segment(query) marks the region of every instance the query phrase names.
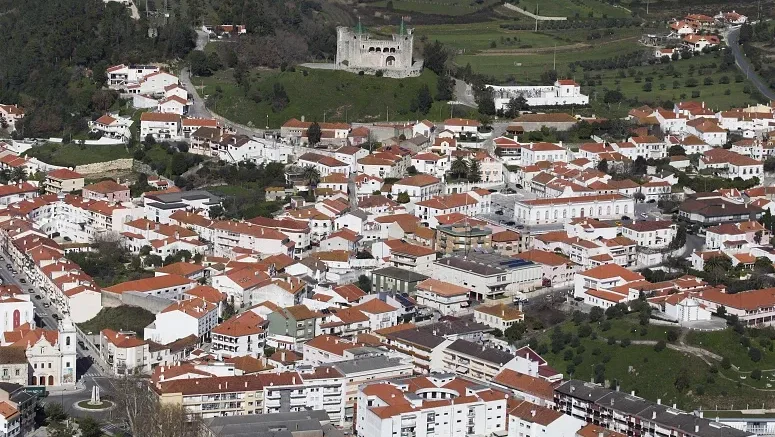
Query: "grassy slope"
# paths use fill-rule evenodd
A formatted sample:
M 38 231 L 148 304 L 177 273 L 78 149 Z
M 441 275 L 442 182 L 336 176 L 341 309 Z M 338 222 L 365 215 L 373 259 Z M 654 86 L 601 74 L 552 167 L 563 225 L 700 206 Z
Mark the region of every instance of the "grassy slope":
M 759 345 L 756 338 L 751 338 L 751 346 L 759 348 L 762 352 L 762 360 L 758 362 L 753 362 L 748 355 L 748 349 L 741 344 L 740 340 L 740 336 L 730 329 L 726 329 L 721 331 L 707 332 L 692 332 L 687 336 L 686 343 L 694 345 L 704 348 L 722 356 L 729 358 L 732 365 L 738 367 L 740 371 L 747 372 L 756 369 L 764 370 L 767 369 L 775 369 L 775 353 Z
M 134 331 L 138 337 L 142 338 L 145 327 L 154 321 L 155 316 L 150 312 L 142 308 L 129 306 L 121 306 L 110 308 L 104 308 L 92 319 L 78 325 L 86 333 L 90 332 L 96 333 L 106 328 L 116 330 L 127 330 Z
M 631 13 L 624 9 L 615 7 L 603 1 L 591 0 L 554 0 L 549 2 L 540 0 L 520 0 L 518 6 L 532 13 L 536 13 L 536 3 L 538 6 L 538 14 L 546 16 L 555 16 L 574 17 L 587 18 L 591 11 L 593 18 L 623 18 L 630 17 Z
M 46 145 L 32 148 L 25 153 L 27 156 L 36 157 L 45 162 L 53 165 L 68 166 L 72 166 L 109 161 L 122 158 L 132 158 L 131 154 L 126 149 L 124 145 L 96 146 L 82 146 L 75 144 L 65 144 L 47 143 Z
M 721 408 L 728 408 L 733 404 L 740 405 L 741 401 L 759 405 L 763 402 L 771 407 L 775 406 L 775 401 L 770 393 L 753 390 L 745 386 L 738 388 L 735 383 L 715 374 L 710 373 L 710 367 L 698 357 L 669 349 L 656 352 L 652 346 L 640 345 L 631 345 L 625 348 L 618 344 L 609 346 L 606 341 L 600 339 L 612 336 L 618 339 L 627 338 L 633 340 L 652 339 L 666 339 L 665 327 L 647 326 L 647 335 L 641 337 L 640 332 L 643 328 L 635 322 L 627 320 L 613 321 L 611 330 L 604 332 L 595 326 L 599 339 L 586 338 L 579 340 L 584 349 L 581 355 L 584 359 L 575 369 L 574 378 L 588 381 L 593 378 L 595 366 L 607 358 L 605 377 L 608 381 L 617 380 L 620 384 L 622 390 L 628 392 L 634 390 L 637 395 L 653 401 L 660 399 L 666 404 L 676 403 L 680 407 L 690 410 L 697 407 L 717 405 Z M 550 351 L 543 355 L 546 360 L 559 371 L 566 372 L 568 365 L 573 363 L 564 360 L 565 350 L 574 348 L 569 345 L 556 355 Z M 674 382 L 677 376 L 683 374 L 690 379 L 689 389 L 681 392 L 676 389 Z M 571 323 L 562 324 L 564 332 L 576 332 L 576 327 Z M 548 332 L 542 341 L 548 345 L 550 341 Z M 699 386 L 705 391 L 702 395 L 696 394 Z M 708 376 L 713 377 L 713 382 L 708 382 Z M 638 329 L 636 333 L 630 332 L 632 328 Z
M 209 106 L 217 113 L 233 121 L 244 124 L 251 122 L 256 126 L 265 126 L 268 113 L 270 127 L 278 127 L 291 118 L 305 116 L 307 120 L 323 120 L 325 111 L 325 121 L 368 121 L 385 120 L 388 109 L 391 119 L 407 119 L 422 118 L 423 114 L 409 113 L 410 102 L 424 83 L 429 86 L 432 96 L 436 91 L 437 76 L 426 69 L 420 77 L 401 80 L 360 75 L 340 71 L 310 70 L 307 76 L 303 75 L 301 67 L 294 72 L 283 72 L 260 70 L 252 73 L 254 86 L 264 98 L 258 103 L 251 99 L 234 83 L 231 70 L 222 71 L 210 78 L 195 78 L 194 83 L 204 82 L 206 96 L 214 94 L 218 85 L 224 93 L 218 104 Z M 283 84 L 291 102 L 285 109 L 279 112 L 272 112 L 270 94 L 275 83 Z

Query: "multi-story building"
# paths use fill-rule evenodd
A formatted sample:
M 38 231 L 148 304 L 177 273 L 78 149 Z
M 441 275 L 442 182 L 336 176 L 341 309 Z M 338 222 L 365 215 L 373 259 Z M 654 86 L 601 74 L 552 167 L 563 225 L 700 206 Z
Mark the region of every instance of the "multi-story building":
M 676 224 L 670 221 L 642 221 L 636 222 L 626 222 L 622 224 L 622 235 L 636 242 L 638 246 L 653 248 L 665 248 L 670 244 L 675 236 L 677 228 Z
M 509 410 L 508 425 L 508 437 L 576 437 L 576 433 L 585 425 L 584 421 L 564 414 L 558 411 L 526 401 L 523 401 Z
M 211 335 L 212 345 L 212 351 L 223 356 L 245 356 L 247 355 L 255 357 L 262 355 L 265 344 L 266 337 L 266 333 L 264 328 L 268 323 L 253 311 L 247 311 L 239 315 L 231 318 L 213 328 Z
M 191 335 L 201 338 L 209 337 L 210 332 L 218 323 L 218 306 L 203 299 L 189 299 L 173 303 L 156 315 L 155 321 L 144 329 L 144 338 L 152 340 L 157 343 L 166 344 Z
M 292 349 L 314 338 L 317 334 L 317 319 L 322 318 L 322 314 L 311 310 L 304 305 L 297 305 L 287 308 L 281 308 L 267 315 L 268 325 L 267 331 L 270 336 L 275 335 L 288 338 L 291 342 L 295 344 Z
M 716 435 L 723 435 L 731 437 L 749 437 L 753 434 L 726 426 L 718 422 L 679 410 L 674 406 L 662 405 L 660 399 L 655 403 L 639 397 L 634 394 L 607 389 L 592 383 L 576 380 L 569 380 L 555 388 L 555 401 L 557 410 L 571 417 L 626 435 L 662 436 L 704 437 Z
M 19 347 L 7 346 L 0 346 L 0 382 L 7 383 L 18 384 L 23 386 L 27 386 L 29 382 L 29 364 L 24 349 Z
M 451 375 L 433 375 L 383 383 L 368 384 L 362 387 L 358 392 L 356 431 L 357 435 L 379 437 L 390 437 L 395 435 L 425 437 L 436 435 L 455 437 L 463 437 L 471 435 L 488 435 L 506 430 L 507 418 L 506 404 L 509 396 L 504 393 L 463 380 Z
M 114 181 L 110 180 L 105 180 L 83 187 L 82 194 L 84 199 L 103 200 L 110 202 L 126 202 L 130 200 L 130 192 L 129 188 Z
M 171 113 L 143 112 L 141 116 L 140 121 L 140 136 L 143 140 L 149 135 L 158 141 L 171 140 L 175 140 L 182 137 L 181 126 L 181 116 L 177 114 Z
M 513 325 L 524 321 L 525 316 L 521 309 L 511 305 L 502 303 L 489 306 L 477 306 L 474 310 L 474 321 L 481 323 L 504 332 Z
M 436 238 L 434 247 L 436 251 L 446 254 L 451 254 L 456 251 L 489 250 L 492 248 L 492 229 L 465 221 L 442 225 L 441 224 L 436 227 Z
M 65 193 L 70 193 L 74 191 L 81 190 L 84 186 L 84 177 L 80 174 L 68 169 L 59 169 L 48 172 L 46 178 L 43 185 L 46 192 L 54 194 Z
M 481 345 L 462 339 L 446 340 L 444 344 L 440 346 L 438 351 L 434 351 L 431 363 L 431 371 L 442 372 L 458 375 L 473 379 L 482 383 L 489 383 L 494 377 L 500 373 L 504 365 L 511 361 L 515 357 L 511 353 L 498 349 Z
M 444 316 L 453 316 L 458 314 L 463 310 L 468 308 L 470 304 L 469 297 L 470 289 L 465 287 L 430 278 L 421 282 L 416 285 L 416 299 L 418 304 L 430 308 L 436 309 Z
M 102 357 L 112 369 L 114 375 L 131 375 L 137 373 L 146 374 L 150 372 L 151 367 L 149 345 L 147 342 L 136 337 L 135 333 L 131 332 L 119 332 L 109 329 L 105 329 L 100 332 L 100 353 Z
M 371 278 L 372 292 L 377 293 L 385 293 L 394 296 L 398 294 L 406 293 L 414 296 L 417 284 L 429 278 L 428 276 L 410 270 L 394 267 L 386 267 L 384 268 L 371 271 Z
M 542 274 L 542 267 L 532 262 L 489 253 L 469 252 L 467 256 L 455 255 L 443 258 L 436 261 L 430 273 L 432 277 L 441 280 L 445 280 L 471 289 L 471 297 L 476 300 L 495 299 L 508 294 L 515 294 L 531 291 L 541 286 Z
M 533 225 L 565 222 L 571 219 L 579 217 L 589 217 L 599 219 L 617 219 L 627 215 L 634 214 L 634 199 L 620 194 L 605 194 L 562 198 L 553 198 L 516 201 L 514 209 L 514 220 L 525 225 Z

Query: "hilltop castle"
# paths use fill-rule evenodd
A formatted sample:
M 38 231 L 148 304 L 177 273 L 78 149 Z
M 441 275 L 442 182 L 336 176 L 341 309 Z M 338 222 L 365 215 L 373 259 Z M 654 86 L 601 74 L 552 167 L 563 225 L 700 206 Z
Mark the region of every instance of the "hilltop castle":
M 337 39 L 336 68 L 357 73 L 362 71 L 366 74 L 375 74 L 380 70 L 385 77 L 401 78 L 419 76 L 422 71 L 422 61 L 413 61 L 412 55 L 414 38 L 412 29 L 405 29 L 402 21 L 398 35 L 393 33 L 391 39 L 380 40 L 372 38 L 370 34 L 364 33 L 360 21 L 354 30 L 343 26 L 337 27 Z

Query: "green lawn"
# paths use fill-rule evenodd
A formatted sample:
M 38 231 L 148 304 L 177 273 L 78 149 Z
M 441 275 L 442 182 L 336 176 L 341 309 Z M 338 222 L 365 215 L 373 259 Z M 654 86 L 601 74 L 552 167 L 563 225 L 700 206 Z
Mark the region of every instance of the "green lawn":
M 474 13 L 482 9 L 499 3 L 499 0 L 482 0 L 481 2 L 469 0 L 386 0 L 370 3 L 368 5 L 378 7 L 387 7 L 388 3 L 392 4 L 393 10 L 400 11 L 414 12 L 426 14 L 431 14 L 455 16 L 466 15 Z
M 42 146 L 32 148 L 25 152 L 25 156 L 35 157 L 49 164 L 68 167 L 99 162 L 104 162 L 122 158 L 132 158 L 131 153 L 127 151 L 125 145 L 111 145 L 107 146 L 103 145 L 98 146 L 71 144 L 48 143 Z
M 104 329 L 112 329 L 116 331 L 125 330 L 134 331 L 140 339 L 143 337 L 144 328 L 155 320 L 155 316 L 151 312 L 139 307 L 129 306 L 121 306 L 117 307 L 108 307 L 101 309 L 99 313 L 92 319 L 78 325 L 86 333 L 90 332 L 95 334 Z
M 289 119 L 305 117 L 309 121 L 368 121 L 385 120 L 387 115 L 394 120 L 423 118 L 424 114 L 410 112 L 409 107 L 422 85 L 427 85 L 432 95 L 436 93 L 437 75 L 426 69 L 420 77 L 399 80 L 351 73 L 339 71 L 297 69 L 293 72 L 257 70 L 251 74 L 251 87 L 248 94 L 234 82 L 232 70 L 222 71 L 211 77 L 194 79 L 196 83 L 204 82 L 204 94 L 210 96 L 220 95 L 218 99 L 208 98 L 208 106 L 217 113 L 231 120 L 242 124 L 265 125 L 269 115 L 269 126 L 276 128 Z M 280 111 L 273 111 L 271 97 L 275 84 L 284 85 L 290 103 Z
M 743 346 L 741 342 L 741 336 L 731 329 L 726 329 L 721 331 L 705 332 L 692 331 L 686 338 L 686 343 L 703 348 L 722 356 L 730 359 L 731 364 L 743 372 L 749 372 L 755 369 L 765 370 L 766 369 L 771 369 L 775 370 L 775 352 L 771 351 L 769 347 L 763 347 L 759 342 L 760 338 L 764 338 L 764 334 L 760 335 L 758 339 L 748 336 L 752 347 L 758 348 L 762 353 L 762 359 L 758 362 L 753 362 L 749 357 L 748 352 L 748 348 Z
M 775 406 L 775 397 L 767 392 L 758 391 L 744 386 L 738 387 L 736 382 L 725 379 L 717 373 L 712 373 L 710 366 L 696 356 L 675 351 L 667 348 L 658 352 L 652 346 L 632 344 L 623 348 L 618 340 L 613 346 L 601 338 L 616 332 L 622 338 L 627 334 L 634 339 L 650 338 L 654 339 L 665 335 L 664 328 L 648 326 L 648 335 L 643 337 L 629 333 L 625 325 L 641 327 L 628 321 L 613 321 L 611 330 L 603 332 L 596 328 L 597 338 L 588 337 L 575 340 L 571 334 L 569 343 L 556 353 L 551 350 L 551 331 L 541 338 L 539 348 L 548 347 L 548 351 L 542 355 L 554 368 L 572 378 L 589 381 L 595 377 L 595 369 L 599 364 L 604 367 L 604 379 L 610 384 L 615 381 L 619 383 L 622 391 L 629 392 L 634 390 L 638 396 L 654 401 L 661 399 L 664 404 L 675 404 L 688 411 L 702 406 L 717 405 L 722 409 L 745 402 L 757 405 Z M 571 323 L 562 324 L 564 333 L 575 333 L 575 326 Z M 679 390 L 675 384 L 679 376 L 687 382 L 687 387 Z M 572 351 L 572 356 L 565 357 L 568 350 Z M 568 374 L 569 366 L 573 368 L 573 374 Z M 579 364 L 573 364 L 574 357 Z
M 465 51 L 490 49 L 493 41 L 496 45 L 496 49 L 515 49 L 537 47 L 552 47 L 555 43 L 562 44 L 561 40 L 554 35 L 523 30 L 510 30 L 502 28 L 503 21 L 490 21 L 490 22 L 450 25 L 446 24 L 440 25 L 428 25 L 415 27 L 415 33 L 420 36 L 425 36 L 431 41 L 438 40 L 446 46 L 456 49 Z M 507 42 L 506 38 L 511 38 Z

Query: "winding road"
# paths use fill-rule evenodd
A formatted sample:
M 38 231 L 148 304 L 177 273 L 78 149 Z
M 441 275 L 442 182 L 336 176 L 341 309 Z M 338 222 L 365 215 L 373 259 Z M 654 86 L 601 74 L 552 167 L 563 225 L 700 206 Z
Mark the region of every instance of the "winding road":
M 739 42 L 740 26 L 729 28 L 724 35 L 727 45 L 734 55 L 737 66 L 747 77 L 754 85 L 761 94 L 770 100 L 775 100 L 775 93 L 761 78 L 755 71 L 750 63 L 742 51 Z

